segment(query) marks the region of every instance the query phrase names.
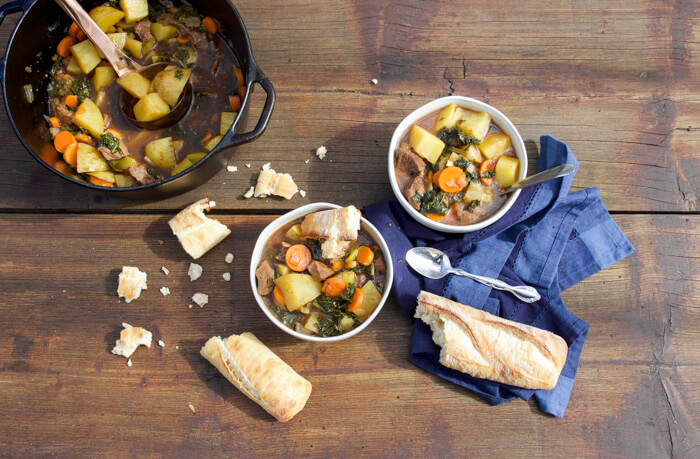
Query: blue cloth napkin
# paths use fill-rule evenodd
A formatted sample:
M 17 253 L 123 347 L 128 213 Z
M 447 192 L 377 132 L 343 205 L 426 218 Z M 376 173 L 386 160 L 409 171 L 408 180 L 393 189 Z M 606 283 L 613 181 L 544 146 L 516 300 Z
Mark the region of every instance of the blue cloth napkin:
M 496 405 L 519 397 L 527 401 L 534 394 L 541 410 L 561 418 L 567 406 L 589 325 L 568 310 L 561 299 L 560 292 L 632 253 L 634 249 L 606 210 L 596 188 L 568 193 L 574 177 L 570 176 L 524 189 L 510 210 L 496 223 L 476 232 L 457 235 L 433 231 L 416 222 L 401 207 L 397 201 L 380 202 L 363 208 L 367 217 L 383 235 L 390 249 L 394 266 L 394 280 L 392 292 L 405 313 L 415 321 L 409 360 L 420 367 L 454 383 L 472 390 L 492 404 Z M 556 387 L 551 390 L 528 390 L 474 377 L 442 366 L 439 362 L 440 348 L 433 343 L 430 328 L 420 320 L 413 319 L 417 295 L 421 289 L 449 298 L 504 318 L 551 331 L 565 339 L 569 347 L 567 359 Z M 431 246 L 444 251 L 455 266 L 477 274 L 493 277 L 515 284 L 527 284 L 536 287 L 542 296 L 540 301 L 528 305 L 508 293 L 496 290 L 466 278 L 451 275 L 439 280 L 426 279 L 412 271 L 404 261 L 405 253 L 414 246 Z M 571 150 L 563 143 L 550 136 L 542 136 L 539 164 L 540 171 L 565 163 L 579 165 Z

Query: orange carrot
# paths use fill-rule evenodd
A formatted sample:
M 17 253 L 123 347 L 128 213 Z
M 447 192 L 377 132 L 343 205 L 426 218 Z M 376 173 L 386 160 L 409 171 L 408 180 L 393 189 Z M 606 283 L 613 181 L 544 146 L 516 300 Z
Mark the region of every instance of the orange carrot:
M 87 37 L 85 33 L 80 29 L 79 29 L 75 37 L 77 41 L 84 41 Z
M 210 16 L 209 18 L 208 16 L 203 18 L 201 22 L 207 31 L 208 32 L 212 34 L 216 34 L 218 30 L 218 26 L 214 20 Z
M 461 191 L 467 184 L 466 177 L 463 171 L 459 167 L 451 166 L 442 170 L 438 178 L 438 185 L 443 192 L 450 193 L 455 193 Z
M 114 186 L 113 182 L 111 182 L 92 176 L 90 176 L 88 180 L 89 180 L 89 182 L 95 185 L 105 187 L 110 187 Z
M 325 295 L 329 297 L 337 297 L 342 294 L 346 287 L 346 283 L 341 279 L 337 277 L 330 277 L 324 281 L 323 285 L 322 290 Z
M 364 294 L 363 290 L 358 288 L 353 295 L 351 302 L 348 306 L 347 310 L 349 311 L 347 312 L 353 312 L 359 308 L 362 304 L 364 299 Z
M 242 70 L 241 68 L 236 67 L 234 68 L 234 72 L 239 88 L 239 93 L 242 98 L 245 94 L 246 90 L 246 85 Z
M 438 179 L 442 171 L 443 170 L 439 170 L 432 175 L 431 183 L 436 186 L 438 186 Z
M 189 42 L 189 38 L 186 36 L 178 36 L 176 39 L 177 42 L 182 44 L 187 43 Z
M 342 268 L 343 264 L 343 261 L 341 260 L 334 260 L 331 267 L 334 271 L 336 271 Z
M 353 260 L 353 261 L 348 262 L 345 267 L 349 269 L 354 268 L 358 265 L 357 261 Z
M 121 140 L 121 134 L 117 131 L 111 128 L 108 128 L 103 132 L 111 134 L 118 139 Z
M 76 141 L 82 143 L 90 145 L 94 144 L 92 137 L 89 136 L 83 133 L 79 133 L 75 135 L 75 137 Z
M 68 32 L 71 37 L 77 37 L 77 34 L 80 29 L 78 25 L 76 23 L 72 23 L 70 27 L 69 28 Z
M 66 105 L 70 108 L 75 108 L 78 104 L 78 98 L 75 94 L 71 94 L 67 96 L 66 95 L 65 101 Z
M 76 42 L 75 38 L 69 36 L 64 37 L 59 43 L 57 47 L 57 53 L 62 57 L 67 58 L 71 56 L 70 47 L 72 47 Z
M 364 266 L 368 266 L 374 259 L 374 253 L 369 247 L 365 246 L 361 246 L 358 250 L 357 254 L 356 259 L 358 263 Z
M 58 127 L 60 126 L 60 122 L 58 118 L 56 117 L 50 117 L 48 121 L 52 127 Z
M 306 269 L 312 260 L 312 256 L 309 248 L 302 244 L 295 244 L 288 248 L 285 255 L 285 262 L 290 269 L 297 272 L 301 272 Z
M 436 221 L 440 221 L 445 217 L 443 216 L 438 214 L 432 213 L 426 213 L 424 215 L 432 220 Z
M 201 143 L 205 143 L 206 142 L 212 137 L 212 133 L 210 132 L 209 132 L 204 136 L 206 137 L 202 138 Z
M 175 14 L 180 10 L 176 7 L 168 7 L 166 11 L 170 14 L 176 15 Z
M 63 158 L 65 162 L 76 167 L 77 163 L 77 159 L 78 143 L 76 142 L 71 144 L 67 147 L 63 153 Z
M 241 99 L 239 95 L 230 95 L 228 96 L 231 109 L 233 112 L 237 112 L 240 110 L 241 106 Z
M 60 131 L 54 139 L 54 145 L 57 151 L 64 153 L 69 145 L 76 143 L 75 137 L 68 131 Z
M 479 174 L 482 184 L 489 185 L 493 183 L 494 179 L 493 177 L 483 177 L 484 173 L 488 171 L 494 171 L 496 164 L 496 160 L 486 160 L 481 163 L 479 170 Z
M 280 305 L 285 306 L 286 306 L 286 301 L 280 289 L 276 286 L 273 289 L 273 294 L 274 298 Z

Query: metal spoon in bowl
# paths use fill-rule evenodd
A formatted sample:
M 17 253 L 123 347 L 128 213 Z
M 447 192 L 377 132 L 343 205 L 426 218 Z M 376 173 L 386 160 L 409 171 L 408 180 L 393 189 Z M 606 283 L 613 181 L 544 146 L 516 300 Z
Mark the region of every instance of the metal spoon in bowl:
M 166 67 L 169 63 L 158 63 L 146 66 L 142 66 L 131 59 L 113 43 L 76 0 L 54 0 L 83 31 L 86 35 L 105 57 L 112 66 L 119 77 L 135 72 L 140 73 L 149 80 Z M 167 114 L 160 118 L 149 121 L 140 121 L 135 119 L 130 104 L 125 104 L 130 110 L 122 110 L 131 123 L 143 129 L 156 130 L 174 125 L 189 111 L 193 98 L 192 84 L 188 81 L 178 102 Z M 127 101 L 132 97 L 122 89 L 121 100 Z
M 524 302 L 531 303 L 540 299 L 540 295 L 535 288 L 528 286 L 513 286 L 497 279 L 476 275 L 460 269 L 452 268 L 449 258 L 440 250 L 428 247 L 417 247 L 409 250 L 406 254 L 406 261 L 415 271 L 424 276 L 433 279 L 438 279 L 450 274 L 454 274 L 466 277 L 493 288 L 509 292 Z
M 567 176 L 571 174 L 575 171 L 575 166 L 571 164 L 563 164 L 533 175 L 501 189 L 499 194 L 505 194 L 550 180 L 556 178 Z

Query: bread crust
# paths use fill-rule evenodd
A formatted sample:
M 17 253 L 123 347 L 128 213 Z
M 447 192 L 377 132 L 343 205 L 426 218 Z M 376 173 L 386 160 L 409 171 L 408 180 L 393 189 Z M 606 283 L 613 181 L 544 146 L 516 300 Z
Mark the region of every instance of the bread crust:
M 474 376 L 528 389 L 541 389 L 550 390 L 555 387 L 567 357 L 568 349 L 566 342 L 560 337 L 551 332 L 498 317 L 485 312 L 421 290 L 418 299 L 418 305 L 415 316 L 430 325 L 433 332 L 433 340 L 442 347 L 440 355 L 440 363 L 445 366 Z

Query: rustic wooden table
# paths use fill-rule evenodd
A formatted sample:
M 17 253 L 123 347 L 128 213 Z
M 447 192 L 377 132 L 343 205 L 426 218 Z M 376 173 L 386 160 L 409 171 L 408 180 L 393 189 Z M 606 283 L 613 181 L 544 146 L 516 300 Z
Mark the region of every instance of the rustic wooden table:
M 142 455 L 191 457 L 196 455 L 401 456 L 538 456 L 621 455 L 635 457 L 700 456 L 700 353 L 700 214 L 700 98 L 700 10 L 695 2 L 633 1 L 547 2 L 546 7 L 531 2 L 311 1 L 237 0 L 236 5 L 247 25 L 258 62 L 276 86 L 278 99 L 270 126 L 261 139 L 238 149 L 231 163 L 239 172 L 222 172 L 192 192 L 160 201 L 138 202 L 87 192 L 50 174 L 25 152 L 2 112 L 0 167 L 0 323 L 0 455 Z M 248 281 L 250 252 L 260 230 L 275 216 L 308 202 L 325 201 L 362 206 L 393 197 L 386 176 L 386 153 L 393 129 L 406 114 L 429 100 L 449 94 L 472 96 L 497 106 L 518 126 L 536 166 L 539 135 L 550 134 L 567 143 L 582 162 L 573 188 L 599 187 L 605 203 L 638 252 L 563 293 L 567 307 L 591 325 L 569 407 L 563 420 L 541 414 L 534 402 L 515 401 L 493 408 L 474 395 L 408 363 L 411 322 L 391 300 L 368 330 L 345 342 L 326 345 L 300 342 L 273 327 L 255 304 Z M 315 385 L 306 408 L 288 424 L 277 422 L 228 383 L 197 353 L 208 336 L 251 331 Z M 203 196 L 218 201 L 214 215 L 234 233 L 202 259 L 204 277 L 191 284 L 186 273 L 190 261 L 170 232 L 166 221 L 181 208 Z M 264 162 L 293 176 L 307 194 L 290 200 L 243 200 Z M 166 346 L 136 351 L 131 368 L 110 352 L 123 321 L 149 328 Z M 135 265 L 149 273 L 149 290 L 129 305 L 116 298 L 117 274 L 122 265 Z M 194 291 L 208 292 L 211 302 L 203 309 L 186 307 Z M 2 26 L 0 40 L 5 44 L 18 17 L 9 17 Z M 313 155 L 320 144 L 329 148 L 325 161 Z M 223 261 L 227 251 L 237 255 L 232 266 Z M 165 298 L 157 290 L 167 285 L 173 293 Z M 231 269 L 231 283 L 221 279 Z

